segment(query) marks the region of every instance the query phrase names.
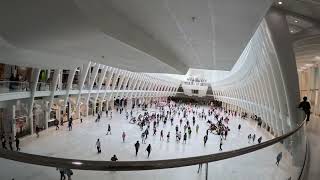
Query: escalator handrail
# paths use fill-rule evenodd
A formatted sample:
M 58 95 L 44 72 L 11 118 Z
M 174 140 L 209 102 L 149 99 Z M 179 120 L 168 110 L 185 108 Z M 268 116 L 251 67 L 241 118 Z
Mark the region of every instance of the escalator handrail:
M 283 135 L 261 143 L 246 147 L 234 150 L 218 153 L 213 154 L 190 157 L 173 159 L 157 160 L 143 161 L 119 161 L 115 162 L 109 161 L 100 161 L 88 160 L 72 159 L 52 157 L 39 155 L 7 150 L 0 149 L 0 157 L 3 158 L 20 162 L 25 163 L 44 166 L 65 168 L 72 169 L 84 170 L 107 171 L 129 171 L 146 170 L 161 169 L 174 168 L 194 165 L 218 161 L 235 157 L 250 153 L 267 147 L 282 141 L 290 136 L 294 134 L 303 127 L 305 121 L 303 121 L 298 127 L 290 132 Z

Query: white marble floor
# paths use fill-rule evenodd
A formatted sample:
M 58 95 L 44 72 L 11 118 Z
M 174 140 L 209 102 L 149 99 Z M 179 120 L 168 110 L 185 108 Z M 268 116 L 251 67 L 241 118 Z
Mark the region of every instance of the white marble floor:
M 306 178 L 306 180 L 318 180 L 320 176 L 320 170 L 319 172 L 320 162 L 320 155 L 319 157 L 320 149 L 319 139 L 320 135 L 320 120 L 319 116 L 312 116 L 310 121 L 307 126 L 307 133 L 309 142 L 310 156 L 310 163 L 308 171 Z
M 195 126 L 192 126 L 192 134 L 185 144 L 175 142 L 175 125 L 179 123 L 180 118 L 176 117 L 172 127 L 169 120 L 165 126 L 161 122 L 156 136 L 149 135 L 146 144 L 141 144 L 140 151 L 137 158 L 134 153 L 134 144 L 138 139 L 141 143 L 141 131 L 137 125 L 129 123 L 124 114 L 120 114 L 114 111 L 112 119 L 106 118 L 104 113 L 100 122 L 94 122 L 95 117 L 85 118 L 83 123 L 76 122 L 73 127 L 73 131 L 68 131 L 66 125 L 57 131 L 53 128 L 41 133 L 39 138 L 32 136 L 23 139 L 21 143 L 21 148 L 23 152 L 56 157 L 93 160 L 109 160 L 113 154 L 116 154 L 119 160 L 133 161 L 142 160 L 147 160 L 146 146 L 150 143 L 153 149 L 150 156 L 149 160 L 168 159 L 186 157 L 215 153 L 219 152 L 219 137 L 210 133 L 206 147 L 203 146 L 203 137 L 207 128 L 206 120 L 197 119 L 196 124 L 199 124 L 200 128 L 198 135 L 195 131 Z M 291 157 L 280 143 L 272 146 L 259 151 L 235 158 L 230 159 L 209 164 L 209 175 L 210 179 L 217 177 L 220 179 L 282 179 L 286 179 L 291 176 L 293 180 L 297 174 L 297 169 L 291 166 Z M 204 179 L 204 173 L 205 165 L 202 173 L 197 174 L 197 166 L 191 166 L 180 168 L 163 170 L 159 170 L 132 172 L 107 172 L 85 171 L 75 171 L 73 179 L 139 179 L 143 178 L 152 179 Z M 59 172 L 53 168 L 36 166 L 0 159 L 0 175 L 1 179 L 28 179 L 32 180 L 41 179 L 59 179 Z M 252 121 L 238 118 L 234 118 L 229 121 L 229 126 L 231 130 L 226 140 L 223 144 L 223 151 L 227 151 L 251 145 L 248 141 L 247 137 L 249 133 L 255 133 L 258 137 L 263 136 L 263 141 L 272 138 L 267 132 L 262 129 L 257 127 Z M 165 141 L 160 141 L 160 130 L 163 129 L 166 135 L 169 130 L 171 133 L 170 142 Z M 275 157 L 279 151 L 283 151 L 284 157 L 278 168 L 275 164 Z M 97 138 L 100 138 L 102 146 L 102 154 L 97 154 L 95 144 Z M 107 127 L 109 123 L 112 128 L 112 135 L 106 135 Z M 124 131 L 127 135 L 126 141 L 122 142 L 121 134 Z M 243 126 L 239 132 L 237 128 L 239 123 Z M 190 122 L 193 117 L 189 116 Z

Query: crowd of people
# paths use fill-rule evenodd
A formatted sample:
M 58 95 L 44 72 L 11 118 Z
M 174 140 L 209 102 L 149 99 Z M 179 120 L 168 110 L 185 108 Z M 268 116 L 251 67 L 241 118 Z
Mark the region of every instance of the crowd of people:
M 124 115 L 125 119 L 128 120 L 129 124 L 135 124 L 141 133 L 141 139 L 137 139 L 133 146 L 135 154 L 138 157 L 141 144 L 147 144 L 147 140 L 149 136 L 159 136 L 159 140 L 162 141 L 186 144 L 189 138 L 191 138 L 193 133 L 197 134 L 201 131 L 204 131 L 203 142 L 204 148 L 208 142 L 209 136 L 214 135 L 219 137 L 218 147 L 219 151 L 223 151 L 223 147 L 224 141 L 227 141 L 227 136 L 231 130 L 229 126 L 229 121 L 231 121 L 235 118 L 240 118 L 247 115 L 246 114 L 224 109 L 220 107 L 212 106 L 208 108 L 194 104 L 179 104 L 172 101 L 171 102 L 158 104 L 142 105 L 142 110 L 140 111 L 134 108 L 127 110 L 120 107 L 116 108 L 116 112 Z M 253 142 L 262 143 L 262 136 L 256 139 L 256 134 L 248 134 L 249 143 L 255 143 Z M 152 143 L 148 143 L 146 150 L 146 158 L 150 157 L 152 149 Z M 97 139 L 96 144 L 97 152 L 101 154 L 101 143 L 100 139 Z M 171 132 L 169 131 L 165 132 L 164 130 L 166 126 L 173 126 L 175 130 Z M 125 143 L 127 134 L 124 130 L 122 133 L 122 142 Z M 111 135 L 111 125 L 108 123 L 106 135 Z M 106 111 L 106 117 L 112 119 L 112 112 L 111 112 Z M 99 111 L 96 122 L 99 122 L 103 113 Z M 200 129 L 199 123 L 204 123 L 206 128 L 207 129 Z M 241 131 L 241 124 L 238 124 L 238 131 Z M 115 154 L 113 160 L 115 156 L 118 161 L 118 158 Z
M 152 142 L 146 140 L 151 136 L 158 136 L 160 141 L 164 141 L 170 143 L 179 143 L 186 144 L 189 139 L 191 139 L 193 134 L 203 134 L 203 146 L 205 148 L 210 136 L 217 136 L 219 140 L 217 149 L 223 152 L 223 146 L 227 140 L 228 134 L 232 131 L 241 131 L 242 124 L 237 121 L 237 129 L 233 128 L 230 128 L 229 124 L 235 119 L 244 119 L 248 118 L 248 114 L 245 112 L 240 112 L 223 109 L 222 107 L 214 106 L 208 106 L 205 108 L 196 104 L 180 103 L 171 102 L 139 105 L 136 107 L 134 106 L 130 109 L 122 107 L 116 107 L 116 113 L 122 114 L 129 124 L 139 129 L 141 133 L 141 139 L 136 139 L 132 145 L 134 150 L 135 156 L 139 156 L 141 154 L 140 149 L 142 144 L 146 144 L 145 155 L 148 159 L 151 155 L 152 149 Z M 14 150 L 13 146 L 13 142 L 15 142 L 16 150 L 20 152 L 19 138 L 15 137 L 14 141 L 11 137 L 6 138 L 3 134 L 1 140 L 3 149 L 7 149 Z M 248 136 L 248 143 L 262 143 L 262 136 L 258 136 L 254 133 L 250 133 Z M 105 110 L 105 117 L 103 112 L 98 112 L 95 122 L 99 123 L 102 116 L 112 120 L 112 110 Z M 72 174 L 71 169 L 57 168 L 61 175 L 61 179 L 66 179 L 65 174 L 69 178 Z M 95 144 L 98 154 L 101 154 L 102 150 L 102 143 L 100 138 L 98 138 Z M 107 131 L 105 135 L 112 136 L 112 128 L 110 122 L 107 126 Z M 260 118 L 252 114 L 251 119 L 258 121 L 258 126 L 261 126 L 261 120 Z M 72 131 L 73 118 L 68 119 L 68 130 Z M 123 130 L 121 137 L 123 143 L 127 143 L 126 141 L 127 133 Z M 282 151 L 276 157 L 276 165 L 278 166 L 282 157 Z M 174 127 L 174 131 L 170 132 L 170 131 L 165 132 L 164 127 L 169 126 Z M 118 161 L 118 157 L 115 153 L 110 159 L 112 161 Z M 59 121 L 53 122 L 56 126 L 56 130 L 59 130 Z M 38 138 L 39 136 L 39 129 L 36 125 L 36 132 Z M 203 166 L 199 163 L 198 174 Z M 199 127 L 199 123 L 203 123 L 201 127 L 207 127 L 204 129 Z M 304 107 L 302 104 L 298 107 Z
M 14 150 L 13 143 L 14 141 L 15 143 L 15 145 L 16 151 L 20 151 L 20 141 L 18 137 L 16 135 L 14 140 L 10 135 L 8 138 L 8 142 L 7 144 L 7 139 L 3 133 L 1 136 L 1 138 L 2 148 L 7 150 L 7 149 L 10 149 L 12 151 Z M 9 148 L 7 146 L 8 143 L 9 147 Z

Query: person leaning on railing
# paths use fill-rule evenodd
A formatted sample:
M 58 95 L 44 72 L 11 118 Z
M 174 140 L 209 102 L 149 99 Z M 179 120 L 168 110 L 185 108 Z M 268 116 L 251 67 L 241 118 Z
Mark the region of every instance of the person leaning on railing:
M 304 98 L 303 96 L 303 101 L 301 102 L 300 103 L 298 107 L 299 108 L 301 109 L 302 107 L 302 109 L 305 113 L 306 117 L 306 124 L 310 119 L 311 110 L 310 112 L 311 107 L 310 104 L 307 100 L 307 99 L 306 95 Z

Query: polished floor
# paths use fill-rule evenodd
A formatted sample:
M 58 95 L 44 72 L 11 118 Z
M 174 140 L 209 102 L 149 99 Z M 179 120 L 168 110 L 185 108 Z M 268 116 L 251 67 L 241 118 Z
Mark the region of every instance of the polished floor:
M 169 120 L 165 126 L 161 122 L 158 129 L 157 136 L 153 136 L 151 131 L 146 143 L 141 145 L 137 158 L 134 153 L 134 144 L 138 139 L 141 143 L 141 131 L 137 125 L 129 123 L 124 114 L 120 114 L 114 110 L 112 119 L 106 118 L 104 113 L 100 122 L 94 122 L 95 117 L 85 118 L 83 123 L 75 122 L 72 131 L 68 131 L 66 125 L 62 127 L 57 131 L 53 128 L 41 133 L 39 138 L 32 136 L 22 139 L 22 149 L 23 152 L 49 156 L 80 159 L 109 161 L 112 155 L 116 154 L 119 160 L 148 160 L 145 149 L 148 144 L 152 144 L 152 151 L 149 160 L 180 158 L 220 152 L 219 149 L 219 142 L 220 138 L 216 135 L 210 134 L 206 147 L 203 146 L 203 137 L 207 128 L 206 120 L 197 119 L 200 129 L 197 135 L 195 131 L 195 126 L 192 126 L 192 134 L 185 144 L 175 142 L 175 125 L 179 123 L 180 117 L 175 117 L 174 124 L 172 127 Z M 291 176 L 293 180 L 299 174 L 298 169 L 292 166 L 292 160 L 290 154 L 285 151 L 284 147 L 280 143 L 259 151 L 238 157 L 209 164 L 209 179 L 213 179 L 219 177 L 218 179 L 259 179 L 263 180 L 276 179 L 282 180 L 287 179 Z M 149 179 L 204 179 L 205 173 L 205 165 L 203 165 L 202 173 L 197 174 L 198 166 L 193 166 L 173 169 L 131 172 L 108 172 L 82 171 L 74 170 L 73 179 L 140 179 L 144 178 Z M 38 180 L 43 179 L 59 179 L 59 173 L 55 168 L 34 166 L 16 162 L 0 159 L 0 175 L 1 179 L 9 179 L 13 178 L 18 179 Z M 231 130 L 226 141 L 223 142 L 223 151 L 227 151 L 251 145 L 248 141 L 247 136 L 251 133 L 255 133 L 257 137 L 262 136 L 264 140 L 272 138 L 266 131 L 258 127 L 250 120 L 245 120 L 238 118 L 232 118 L 228 125 Z M 275 164 L 276 155 L 281 151 L 285 154 L 278 168 Z M 102 146 L 102 154 L 97 154 L 95 144 L 97 138 L 100 138 Z M 107 127 L 109 123 L 112 128 L 112 135 L 106 135 Z M 165 137 L 164 141 L 160 141 L 160 129 L 164 130 Z M 171 133 L 170 141 L 168 143 L 165 135 L 170 131 Z M 126 140 L 122 143 L 122 132 L 126 133 Z M 238 124 L 242 124 L 242 129 L 238 131 Z M 141 110 L 134 111 L 134 115 L 139 114 Z M 153 109 L 148 110 L 154 112 L 159 110 Z M 189 115 L 190 123 L 192 117 Z
M 309 161 L 309 167 L 306 178 L 304 179 L 309 180 L 319 180 L 320 174 L 319 168 L 320 166 L 320 155 L 319 157 L 320 149 L 320 145 L 319 141 L 320 135 L 320 119 L 317 115 L 317 117 L 313 116 L 307 126 L 307 132 L 309 143 L 310 156 Z

